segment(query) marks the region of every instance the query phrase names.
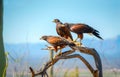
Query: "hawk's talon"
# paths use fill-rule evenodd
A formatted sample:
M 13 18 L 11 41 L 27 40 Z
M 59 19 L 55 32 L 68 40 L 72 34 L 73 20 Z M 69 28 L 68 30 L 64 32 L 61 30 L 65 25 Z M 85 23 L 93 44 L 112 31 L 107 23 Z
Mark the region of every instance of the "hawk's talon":
M 73 39 L 73 42 L 77 42 L 77 38 L 78 39 L 77 37 L 74 41 Z
M 74 42 L 76 46 L 81 46 L 83 44 L 80 42 Z

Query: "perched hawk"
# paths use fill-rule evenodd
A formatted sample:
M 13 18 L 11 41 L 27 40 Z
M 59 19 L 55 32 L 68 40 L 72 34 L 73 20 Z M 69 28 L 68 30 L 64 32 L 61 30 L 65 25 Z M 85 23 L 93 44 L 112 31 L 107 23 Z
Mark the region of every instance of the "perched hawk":
M 72 41 L 73 39 L 73 38 L 70 32 L 66 26 L 63 26 L 65 25 L 61 22 L 60 21 L 59 19 L 54 19 L 53 22 L 56 23 L 56 28 L 57 34 L 61 36 L 62 37 L 63 37 Z
M 68 45 L 68 46 L 72 47 L 70 46 L 75 46 L 75 44 L 66 40 L 65 38 L 57 36 L 43 36 L 39 39 L 41 39 L 46 41 L 54 47 L 56 53 L 58 51 L 58 47 L 61 49 Z
M 100 37 L 99 33 L 100 32 L 86 24 L 78 23 L 79 24 L 74 24 L 70 23 L 72 24 L 68 23 L 64 23 L 65 26 L 72 32 L 76 33 L 78 36 L 76 40 L 79 38 L 80 38 L 80 44 L 82 39 L 83 39 L 83 33 L 89 33 L 94 35 L 100 39 L 104 39 L 101 37 Z

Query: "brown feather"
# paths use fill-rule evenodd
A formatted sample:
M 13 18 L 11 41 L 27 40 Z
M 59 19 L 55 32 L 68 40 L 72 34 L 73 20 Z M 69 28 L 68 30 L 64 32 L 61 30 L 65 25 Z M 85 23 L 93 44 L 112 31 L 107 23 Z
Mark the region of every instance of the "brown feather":
M 70 31 L 75 33 L 79 35 L 80 33 L 80 36 L 78 37 L 83 38 L 81 35 L 83 33 L 91 33 L 100 39 L 102 39 L 102 37 L 100 37 L 99 32 L 98 30 L 97 32 L 97 30 L 93 28 L 88 25 L 80 23 L 76 24 L 73 24 L 65 23 L 65 25 Z
M 71 26 L 70 30 L 75 32 L 78 33 L 92 33 L 94 29 L 93 29 L 90 27 L 86 26 L 83 24 L 74 24 L 76 25 Z
M 54 20 L 56 24 L 56 30 L 58 35 L 60 35 L 60 36 L 70 40 L 73 40 L 73 38 L 68 28 L 61 22 L 59 21 L 61 20 L 56 19 Z
M 64 38 L 56 36 L 42 36 L 43 40 L 45 40 L 54 47 L 55 51 L 57 52 L 58 51 L 58 47 L 60 47 L 60 49 L 61 49 L 68 45 L 71 46 L 75 45 L 73 42 L 73 44 L 68 41 Z
M 79 34 L 78 35 L 78 39 L 79 37 L 82 41 L 83 37 L 83 33 Z

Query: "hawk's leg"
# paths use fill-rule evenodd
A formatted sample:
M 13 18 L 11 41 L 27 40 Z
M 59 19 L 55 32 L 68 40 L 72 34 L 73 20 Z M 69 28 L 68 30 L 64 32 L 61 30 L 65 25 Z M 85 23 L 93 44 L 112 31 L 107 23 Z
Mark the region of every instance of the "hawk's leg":
M 80 43 L 76 41 L 80 38 L 78 37 L 74 40 L 72 41 L 78 46 L 82 45 L 81 44 L 81 40 Z
M 80 47 L 82 44 L 82 39 L 80 39 Z
M 78 36 L 73 42 L 77 45 L 75 46 L 81 46 L 82 44 L 82 39 L 80 38 L 80 42 L 77 41 L 79 38 Z
M 58 56 L 58 55 L 61 56 L 62 56 L 62 50 L 61 48 L 58 54 L 56 52 L 56 56 L 55 54 L 54 58 Z
M 80 38 L 80 47 L 82 45 L 83 33 L 79 33 L 81 34 L 78 34 L 78 38 Z
M 77 41 L 79 37 L 78 37 L 74 40 L 72 41 L 76 42 Z
M 62 56 L 62 49 L 59 50 L 61 51 L 57 54 L 60 55 Z

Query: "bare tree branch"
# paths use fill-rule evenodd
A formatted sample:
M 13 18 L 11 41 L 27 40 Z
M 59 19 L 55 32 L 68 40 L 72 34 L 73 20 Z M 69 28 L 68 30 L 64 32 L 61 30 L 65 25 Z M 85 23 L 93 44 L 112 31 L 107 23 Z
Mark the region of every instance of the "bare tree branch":
M 74 54 L 72 55 L 61 57 L 61 59 L 66 59 L 77 58 L 81 60 L 87 67 L 93 75 L 94 77 L 99 77 L 94 74 L 98 72 L 94 72 L 97 71 L 93 69 L 93 68 L 88 62 L 85 58 L 78 54 Z M 94 76 L 94 75 L 95 75 L 96 76 Z
M 102 68 L 102 63 L 99 55 L 97 51 L 93 48 L 81 47 L 76 47 L 75 45 L 74 49 L 78 50 L 83 53 L 87 54 L 92 55 L 95 61 L 96 67 L 99 71 L 98 74 L 99 72 L 99 77 L 103 77 Z
M 32 74 L 32 77 L 34 77 L 35 74 L 32 68 L 30 66 L 29 68 Z
M 64 56 L 70 54 L 74 52 L 73 50 L 68 50 L 70 51 L 63 52 L 62 55 L 57 55 L 56 58 L 55 57 L 52 61 L 48 61 L 45 65 L 43 69 L 40 69 L 40 72 L 36 73 L 36 74 L 32 72 L 34 72 L 31 66 L 30 68 L 29 68 L 32 74 L 32 77 L 34 77 L 38 75 L 41 75 L 43 77 L 45 77 L 43 76 L 47 73 L 45 73 L 48 68 L 53 65 L 59 60 L 59 56 Z M 32 70 L 31 71 L 31 69 L 32 69 Z
M 95 49 L 84 47 L 79 47 L 75 46 L 71 48 L 75 50 L 73 50 L 71 50 L 63 52 L 61 56 L 60 54 L 55 57 L 52 61 L 47 62 L 43 69 L 42 68 L 39 72 L 35 73 L 34 72 L 32 68 L 30 66 L 30 70 L 32 74 L 32 77 L 34 77 L 38 75 L 41 75 L 43 77 L 47 76 L 48 77 L 48 74 L 46 72 L 49 67 L 53 65 L 58 61 L 61 59 L 67 59 L 74 58 L 78 58 L 83 61 L 83 62 L 88 68 L 93 75 L 95 77 L 102 77 L 102 66 L 100 57 L 96 51 Z M 76 49 L 77 50 L 83 53 L 91 55 L 94 57 L 96 66 L 98 70 L 94 70 L 92 66 L 88 63 L 89 62 L 80 55 L 78 54 L 69 55 L 75 52 Z

